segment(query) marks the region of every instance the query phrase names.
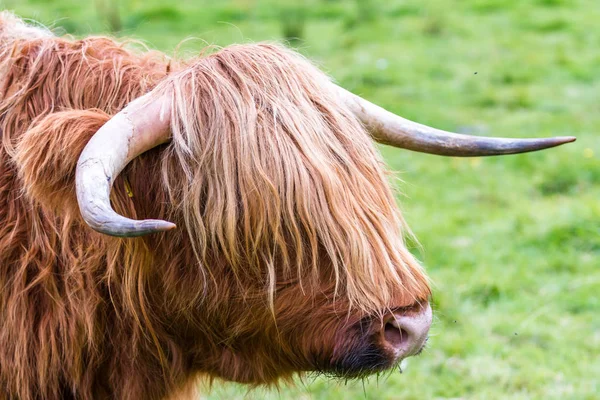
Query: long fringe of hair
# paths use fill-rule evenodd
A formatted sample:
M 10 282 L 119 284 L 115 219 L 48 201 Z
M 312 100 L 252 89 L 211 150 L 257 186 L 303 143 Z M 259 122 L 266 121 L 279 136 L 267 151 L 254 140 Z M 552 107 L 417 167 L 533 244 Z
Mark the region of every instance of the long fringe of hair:
M 231 46 L 200 59 L 162 84 L 156 92 L 158 96 L 172 96 L 172 143 L 164 154 L 162 171 L 163 179 L 175 209 L 183 213 L 199 265 L 210 266 L 209 255 L 217 249 L 237 275 L 255 274 L 266 279 L 269 298 L 273 301 L 277 281 L 294 279 L 307 288 L 320 287 L 320 271 L 328 265 L 335 288 L 334 297 L 341 294 L 349 299 L 349 306 L 373 313 L 398 302 L 399 288 L 404 295 L 416 294 L 421 297 L 425 290 L 424 273 L 407 249 L 403 239 L 404 223 L 398 211 L 383 163 L 367 131 L 336 95 L 327 76 L 298 54 L 279 45 L 261 44 Z M 420 300 L 403 298 L 404 303 Z

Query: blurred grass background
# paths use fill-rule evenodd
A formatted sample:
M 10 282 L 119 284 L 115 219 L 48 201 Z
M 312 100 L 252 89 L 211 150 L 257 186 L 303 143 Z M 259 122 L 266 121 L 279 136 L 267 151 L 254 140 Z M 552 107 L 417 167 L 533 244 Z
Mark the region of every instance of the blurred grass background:
M 150 46 L 172 54 L 183 39 L 194 37 L 179 46 L 179 56 L 196 54 L 204 45 L 285 39 L 319 64 L 343 86 L 403 116 L 436 127 L 466 133 L 516 137 L 566 135 L 577 135 L 578 142 L 544 152 L 498 158 L 472 159 L 443 158 L 380 147 L 389 165 L 403 178 L 401 202 L 407 220 L 422 243 L 423 250 L 416 249 L 433 279 L 435 318 L 429 346 L 422 357 L 406 360 L 403 373 L 346 384 L 320 378 L 301 381 L 297 387 L 247 392 L 245 388 L 233 384 L 217 385 L 206 397 L 216 399 L 248 398 L 355 399 L 597 399 L 600 394 L 600 31 L 600 2 L 596 0 L 349 0 L 224 0 L 220 1 L 108 0 L 3 0 L 0 5 L 66 33 L 81 35 L 105 33 L 142 39 Z

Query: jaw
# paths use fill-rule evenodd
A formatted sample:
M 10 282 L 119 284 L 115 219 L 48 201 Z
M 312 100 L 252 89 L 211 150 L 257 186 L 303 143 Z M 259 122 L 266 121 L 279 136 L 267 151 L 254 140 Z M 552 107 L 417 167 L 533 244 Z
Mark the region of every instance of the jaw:
M 275 303 L 276 321 L 263 303 L 234 307 L 226 320 L 220 320 L 219 338 L 206 338 L 203 343 L 222 343 L 217 346 L 206 347 L 196 353 L 197 366 L 210 377 L 253 386 L 276 386 L 281 382 L 291 382 L 296 375 L 321 375 L 342 379 L 358 379 L 374 374 L 382 373 L 395 367 L 404 357 L 382 343 L 382 330 L 384 315 L 366 313 L 360 310 L 349 311 L 349 304 L 339 301 L 333 302 L 328 298 L 318 298 L 299 295 L 297 290 L 279 290 Z M 408 312 L 414 305 L 405 305 L 398 302 L 400 306 L 386 308 L 386 312 Z M 210 313 L 214 315 L 222 315 L 225 313 Z
M 201 370 L 211 378 L 243 384 L 253 387 L 277 387 L 280 383 L 293 384 L 295 377 L 312 376 L 321 375 L 344 381 L 358 379 L 392 370 L 402 361 L 403 357 L 399 357 L 395 352 L 380 343 L 378 339 L 379 332 L 370 332 L 363 334 L 346 335 L 344 340 L 338 332 L 337 337 L 328 340 L 329 346 L 322 342 L 312 344 L 305 355 L 300 351 L 294 354 L 287 354 L 282 350 L 274 351 L 270 340 L 252 340 L 236 343 L 235 348 L 225 347 L 211 359 L 207 359 L 205 351 L 198 356 L 203 358 Z M 312 339 L 320 336 L 318 329 L 310 330 Z M 299 349 L 300 345 L 289 345 L 285 348 Z M 355 332 L 359 332 L 361 326 L 354 324 Z
M 243 350 L 237 350 L 227 347 L 223 347 L 222 350 L 213 356 L 207 358 L 205 354 L 198 354 L 200 372 L 207 375 L 211 380 L 215 379 L 247 385 L 253 387 L 266 386 L 264 387 L 277 386 L 280 382 L 288 383 L 292 383 L 294 375 L 297 371 L 293 370 L 288 363 L 282 363 L 281 358 L 274 355 L 268 355 L 264 347 L 257 344 L 248 342 L 238 347 Z M 253 348 L 252 352 L 244 351 Z

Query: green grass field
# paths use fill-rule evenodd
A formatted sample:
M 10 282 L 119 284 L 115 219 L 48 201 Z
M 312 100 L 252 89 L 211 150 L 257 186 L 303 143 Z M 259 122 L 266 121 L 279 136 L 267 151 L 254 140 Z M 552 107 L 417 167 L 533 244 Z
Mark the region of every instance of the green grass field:
M 545 152 L 499 158 L 471 159 L 440 158 L 381 146 L 389 166 L 402 178 L 400 202 L 406 218 L 423 246 L 415 250 L 434 281 L 434 323 L 428 348 L 421 357 L 407 360 L 403 373 L 346 384 L 316 377 L 278 391 L 251 391 L 237 385 L 216 385 L 207 398 L 338 399 L 596 399 L 600 397 L 600 6 L 599 0 L 355 0 L 312 0 L 301 2 L 269 0 L 191 1 L 130 0 L 121 5 L 118 18 L 101 8 L 107 1 L 57 0 L 4 0 L 0 5 L 76 36 L 119 28 L 118 35 L 143 39 L 150 47 L 172 52 L 183 39 L 195 37 L 179 46 L 178 55 L 195 54 L 204 45 L 279 39 L 285 35 L 302 37 L 291 42 L 345 87 L 405 117 L 440 128 L 467 133 L 517 137 L 563 135 L 576 135 L 578 142 Z

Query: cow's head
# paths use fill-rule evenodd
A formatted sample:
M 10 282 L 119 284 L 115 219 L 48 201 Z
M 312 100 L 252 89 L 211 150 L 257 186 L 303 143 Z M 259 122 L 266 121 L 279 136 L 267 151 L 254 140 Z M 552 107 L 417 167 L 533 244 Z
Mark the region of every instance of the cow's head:
M 441 155 L 472 156 L 519 153 L 555 146 L 572 140 L 568 138 L 510 140 L 452 134 L 407 121 L 333 84 L 328 78 L 296 53 L 275 45 L 247 45 L 227 48 L 204 58 L 177 73 L 115 115 L 92 137 L 81 155 L 77 169 L 77 196 L 83 218 L 95 230 L 113 236 L 137 236 L 174 229 L 176 225 L 162 220 L 132 220 L 115 213 L 108 198 L 116 176 L 132 160 L 149 149 L 168 142 L 162 156 L 162 176 L 151 177 L 161 180 L 169 199 L 166 215 L 179 222 L 195 258 L 182 268 L 200 268 L 207 279 L 197 290 L 204 297 L 195 311 L 208 327 L 200 341 L 211 342 L 200 356 L 202 368 L 214 376 L 249 383 L 269 382 L 297 371 L 318 371 L 338 376 L 355 377 L 391 368 L 403 358 L 420 353 L 426 341 L 432 317 L 429 301 L 430 291 L 427 277 L 402 240 L 405 231 L 383 163 L 371 139 L 394 146 Z

